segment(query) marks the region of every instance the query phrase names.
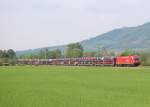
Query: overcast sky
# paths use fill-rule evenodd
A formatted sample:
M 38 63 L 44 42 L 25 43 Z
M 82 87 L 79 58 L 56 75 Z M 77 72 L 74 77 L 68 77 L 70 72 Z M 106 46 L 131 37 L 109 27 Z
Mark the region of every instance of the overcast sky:
M 75 42 L 90 38 L 106 32 L 116 28 L 127 26 L 136 26 L 150 21 L 150 0 L 0 0 L 0 49 L 7 49 L 11 48 L 15 50 L 20 50 L 37 48 L 41 47 L 58 45 L 65 44 L 72 42 Z

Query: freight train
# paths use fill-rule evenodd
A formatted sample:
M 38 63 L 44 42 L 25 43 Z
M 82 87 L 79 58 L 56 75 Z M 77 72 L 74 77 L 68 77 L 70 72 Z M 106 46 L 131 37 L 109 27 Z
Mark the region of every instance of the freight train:
M 67 58 L 51 59 L 18 59 L 17 63 L 20 65 L 20 64 L 27 65 L 59 65 L 76 66 L 136 66 L 140 65 L 140 60 L 139 56 L 135 55 L 130 55 L 132 56 L 126 56 L 110 57 L 111 56 L 103 57 L 90 57 L 74 58 Z

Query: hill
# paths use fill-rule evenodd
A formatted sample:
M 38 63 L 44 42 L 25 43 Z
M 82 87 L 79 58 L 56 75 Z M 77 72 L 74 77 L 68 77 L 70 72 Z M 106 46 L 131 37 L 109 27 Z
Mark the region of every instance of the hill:
M 98 36 L 81 42 L 85 49 L 88 50 L 96 50 L 97 47 L 95 47 L 99 45 L 101 46 L 107 48 L 105 49 L 118 50 L 130 49 L 139 50 L 145 50 L 150 49 L 150 23 L 146 23 L 146 24 L 140 26 L 134 27 L 129 27 L 117 29 L 111 31 Z
M 127 49 L 138 50 L 150 50 L 150 22 L 139 26 L 133 27 L 126 27 L 118 29 L 115 29 L 111 31 L 97 36 L 93 38 L 88 39 L 80 42 L 86 51 L 97 51 L 98 47 L 104 47 L 108 50 L 112 50 L 119 51 Z M 37 52 L 42 48 L 37 48 L 39 49 L 27 50 L 23 51 L 19 51 L 18 50 L 17 55 L 33 53 L 33 52 Z M 57 49 L 64 50 L 66 47 L 66 45 L 64 45 L 60 46 L 46 47 L 50 50 L 53 50 L 59 48 Z

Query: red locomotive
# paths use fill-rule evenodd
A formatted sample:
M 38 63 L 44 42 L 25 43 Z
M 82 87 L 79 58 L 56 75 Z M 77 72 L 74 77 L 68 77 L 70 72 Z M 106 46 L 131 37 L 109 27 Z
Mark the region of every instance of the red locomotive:
M 111 56 L 107 57 L 90 57 L 74 58 L 68 58 L 52 59 L 18 59 L 18 64 L 36 65 L 59 65 L 76 66 L 136 66 L 140 65 L 140 63 L 139 56 L 135 55 L 131 55 L 133 56 L 126 56 L 110 57 Z
M 135 55 L 131 55 L 133 56 L 125 56 L 117 57 L 116 60 L 116 66 L 136 66 L 140 65 L 140 63 L 139 56 Z

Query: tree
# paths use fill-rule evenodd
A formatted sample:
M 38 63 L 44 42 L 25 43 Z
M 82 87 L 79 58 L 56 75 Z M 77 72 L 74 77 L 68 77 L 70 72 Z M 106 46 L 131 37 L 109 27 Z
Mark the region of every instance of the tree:
M 3 52 L 4 51 L 0 50 L 0 58 L 4 57 L 3 56 Z
M 150 52 L 148 52 L 144 51 L 146 52 L 141 52 L 135 53 L 140 56 L 141 64 L 145 66 L 150 66 Z
M 38 54 L 40 60 L 41 59 L 42 59 L 44 55 L 43 50 L 41 49 Z
M 53 59 L 57 58 L 61 58 L 62 55 L 61 50 L 57 49 L 53 51 L 48 51 L 48 56 L 46 57 Z
M 126 50 L 122 52 L 120 56 L 124 56 L 133 55 L 137 53 L 131 50 Z
M 78 57 L 82 57 L 83 56 L 81 51 L 83 50 L 76 48 L 72 50 L 72 56 L 73 58 Z
M 8 58 L 9 57 L 11 59 L 15 58 L 16 56 L 16 54 L 14 50 L 10 49 L 7 51 Z
M 49 52 L 48 48 L 46 48 L 44 49 L 45 53 L 45 59 L 49 58 L 48 57 L 48 50 Z
M 77 43 L 72 43 L 67 46 L 68 48 L 67 49 L 66 56 L 70 58 L 75 57 L 82 57 L 83 55 L 83 48 L 81 44 Z
M 9 58 L 9 57 L 6 50 L 5 49 L 2 53 L 2 58 Z
M 38 54 L 38 57 L 41 59 L 47 59 L 48 57 L 48 49 L 46 48 L 43 49 L 42 48 Z
M 57 49 L 56 48 L 55 55 L 56 53 L 56 58 L 61 58 L 62 56 L 61 50 Z
M 14 50 L 10 49 L 8 50 L 3 50 L 5 51 L 1 50 L 0 51 L 0 65 L 11 65 L 9 64 L 14 65 L 16 62 L 16 54 Z
M 56 52 L 54 51 L 49 51 L 48 54 L 48 58 L 53 59 L 57 58 L 56 57 Z

